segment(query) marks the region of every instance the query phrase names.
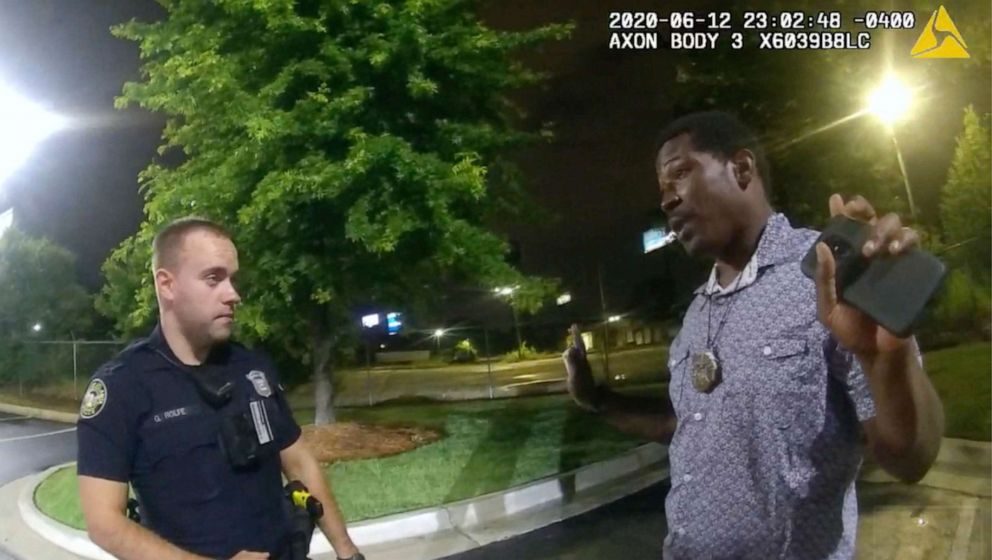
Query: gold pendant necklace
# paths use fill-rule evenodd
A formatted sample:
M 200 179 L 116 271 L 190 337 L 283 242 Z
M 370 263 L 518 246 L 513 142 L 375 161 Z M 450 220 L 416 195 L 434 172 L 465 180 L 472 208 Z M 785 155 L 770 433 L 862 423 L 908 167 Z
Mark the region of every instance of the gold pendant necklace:
M 722 381 L 719 361 L 713 351 L 707 350 L 707 351 L 693 354 L 691 366 L 693 387 L 699 392 L 704 393 L 709 393 Z

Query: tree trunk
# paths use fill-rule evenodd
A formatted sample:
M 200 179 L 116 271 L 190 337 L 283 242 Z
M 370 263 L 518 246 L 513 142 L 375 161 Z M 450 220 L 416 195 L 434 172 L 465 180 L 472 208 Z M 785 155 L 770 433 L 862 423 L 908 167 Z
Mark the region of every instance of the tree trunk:
M 333 375 L 332 357 L 334 342 L 334 337 L 329 333 L 325 323 L 319 319 L 314 321 L 313 336 L 313 347 L 312 376 L 315 398 L 315 412 L 314 425 L 324 425 L 335 422 L 332 400 L 333 394 L 333 387 L 332 383 Z

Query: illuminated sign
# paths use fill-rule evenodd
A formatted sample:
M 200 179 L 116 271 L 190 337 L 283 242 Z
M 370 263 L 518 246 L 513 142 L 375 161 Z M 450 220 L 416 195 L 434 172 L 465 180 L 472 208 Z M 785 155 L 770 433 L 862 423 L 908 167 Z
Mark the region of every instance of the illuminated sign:
M 402 325 L 402 321 L 400 320 L 401 314 L 395 312 L 391 312 L 386 315 L 387 323 L 387 330 L 389 335 L 394 335 L 398 333 Z
M 643 233 L 643 252 L 646 253 L 662 248 L 676 240 L 676 234 L 673 232 L 666 232 L 665 228 L 651 228 Z

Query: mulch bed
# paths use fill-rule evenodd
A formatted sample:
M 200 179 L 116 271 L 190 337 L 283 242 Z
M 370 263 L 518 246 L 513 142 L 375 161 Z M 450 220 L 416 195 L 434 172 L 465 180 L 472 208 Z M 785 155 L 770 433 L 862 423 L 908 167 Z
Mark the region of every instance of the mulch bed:
M 436 441 L 442 437 L 441 432 L 421 427 L 389 427 L 349 422 L 340 422 L 329 425 L 319 426 L 308 425 L 303 427 L 303 439 L 320 463 L 384 457 L 399 454 Z

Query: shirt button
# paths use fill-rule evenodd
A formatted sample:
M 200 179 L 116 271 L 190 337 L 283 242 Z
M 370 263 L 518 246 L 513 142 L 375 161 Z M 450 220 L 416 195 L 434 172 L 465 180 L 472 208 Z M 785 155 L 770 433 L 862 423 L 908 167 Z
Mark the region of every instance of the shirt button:
M 683 476 L 683 481 L 687 483 L 692 481 L 692 477 L 693 478 L 691 474 L 687 474 Z
M 703 418 L 703 414 L 698 412 L 693 414 L 693 419 L 697 421 L 701 421 Z
M 772 351 L 770 347 L 769 346 L 765 346 L 762 351 L 763 355 L 767 356 L 771 355 Z

